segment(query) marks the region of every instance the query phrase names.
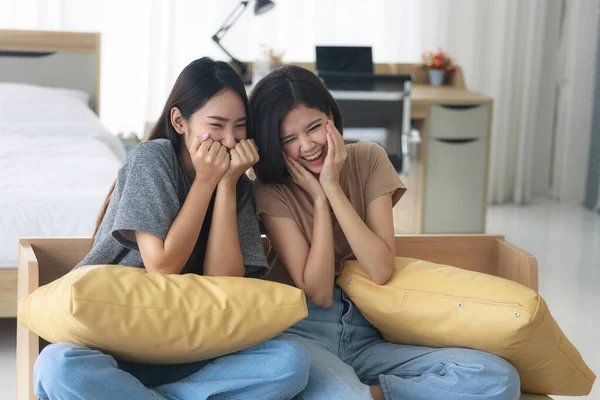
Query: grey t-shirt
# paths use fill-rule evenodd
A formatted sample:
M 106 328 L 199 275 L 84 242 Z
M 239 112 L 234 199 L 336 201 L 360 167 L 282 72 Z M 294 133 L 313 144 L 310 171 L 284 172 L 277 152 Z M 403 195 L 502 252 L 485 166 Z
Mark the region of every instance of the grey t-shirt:
M 114 191 L 107 210 L 90 252 L 75 268 L 86 265 L 113 264 L 136 267 L 144 267 L 135 237 L 135 231 L 147 232 L 164 240 L 170 227 L 184 202 L 190 189 L 191 184 L 185 170 L 182 158 L 176 153 L 170 141 L 165 139 L 157 139 L 139 144 L 130 151 L 124 164 L 119 171 Z M 246 276 L 255 277 L 263 276 L 267 272 L 268 267 L 264 253 L 249 179 L 244 174 L 237 184 L 237 209 L 238 237 L 246 269 Z M 201 274 L 212 215 L 214 200 L 214 193 L 195 247 L 182 272 Z M 228 243 L 222 243 L 222 251 L 228 251 Z

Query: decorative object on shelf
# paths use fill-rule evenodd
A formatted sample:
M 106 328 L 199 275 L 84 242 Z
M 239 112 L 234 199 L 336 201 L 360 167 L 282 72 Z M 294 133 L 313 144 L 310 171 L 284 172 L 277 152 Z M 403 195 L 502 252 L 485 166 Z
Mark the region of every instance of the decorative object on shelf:
M 250 1 L 240 1 L 240 3 L 236 6 L 231 14 L 226 18 L 221 27 L 212 37 L 213 41 L 230 57 L 233 64 L 239 71 L 241 77 L 244 84 L 248 84 L 252 83 L 248 72 L 248 68 L 247 64 L 235 58 L 221 45 L 220 41 L 227 32 L 244 12 Z M 256 0 L 254 11 L 254 15 L 260 15 L 265 13 L 272 9 L 275 5 L 275 4 L 272 0 Z
M 434 86 L 439 86 L 443 84 L 447 73 L 448 72 L 454 71 L 453 59 L 441 49 L 436 52 L 425 51 L 422 55 L 422 67 L 428 70 L 430 84 Z
M 278 52 L 271 48 L 270 50 L 269 48 L 270 68 L 271 72 L 272 71 L 278 68 L 283 65 L 282 58 L 284 53 L 285 52 L 281 51 Z

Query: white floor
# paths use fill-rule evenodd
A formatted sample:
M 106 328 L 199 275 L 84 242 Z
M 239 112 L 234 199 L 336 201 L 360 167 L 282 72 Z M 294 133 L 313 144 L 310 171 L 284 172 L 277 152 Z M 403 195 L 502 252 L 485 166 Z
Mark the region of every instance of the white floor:
M 539 266 L 539 282 L 540 292 L 547 302 L 553 315 L 567 336 L 580 351 L 588 364 L 596 373 L 600 373 L 600 216 L 581 207 L 569 205 L 561 205 L 547 201 L 538 201 L 534 205 L 525 207 L 511 206 L 491 207 L 488 213 L 488 233 L 497 233 L 504 234 L 507 240 L 537 257 Z M 15 375 L 15 324 L 14 320 L 0 320 L 0 399 L 14 399 Z M 600 383 L 598 383 L 592 393 L 587 399 L 600 400 Z M 557 400 L 566 398 L 555 396 Z
M 568 338 L 578 349 L 589 366 L 596 374 L 600 374 L 600 215 L 575 205 L 561 205 L 545 200 L 526 207 L 512 206 L 491 207 L 488 212 L 488 233 L 497 233 L 504 234 L 507 240 L 534 255 L 538 259 L 539 279 L 539 291 L 546 301 L 552 314 Z M 596 382 L 594 389 L 587 399 L 600 400 L 600 383 Z M 556 399 L 569 399 L 566 397 L 552 396 Z

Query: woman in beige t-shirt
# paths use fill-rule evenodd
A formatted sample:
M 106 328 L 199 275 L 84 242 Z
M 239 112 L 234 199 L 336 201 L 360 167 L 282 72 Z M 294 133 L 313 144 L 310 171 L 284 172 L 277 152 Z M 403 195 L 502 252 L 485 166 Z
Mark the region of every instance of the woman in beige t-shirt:
M 342 136 L 342 118 L 333 97 L 313 73 L 300 67 L 285 66 L 268 75 L 256 85 L 250 97 L 251 117 L 249 135 L 257 144 L 261 157 L 255 168 L 257 178 L 254 183 L 256 207 L 272 245 L 268 258 L 273 268 L 268 279 L 291 284 L 304 290 L 308 298 L 309 316 L 284 333 L 308 348 L 312 361 L 308 386 L 300 395 L 302 399 L 388 399 L 513 400 L 519 398 L 519 377 L 514 368 L 504 360 L 491 354 L 465 349 L 438 349 L 387 343 L 334 282 L 344 260 L 355 257 L 375 283 L 383 285 L 391 275 L 395 257 L 392 209 L 405 190 L 384 149 L 373 143 L 344 144 Z

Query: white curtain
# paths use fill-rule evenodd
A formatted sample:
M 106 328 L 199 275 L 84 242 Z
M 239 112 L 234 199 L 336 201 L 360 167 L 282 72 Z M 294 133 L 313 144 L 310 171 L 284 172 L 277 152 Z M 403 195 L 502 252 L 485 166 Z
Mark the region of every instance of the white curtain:
M 595 207 L 595 211 L 600 212 L 600 180 L 599 178 L 598 190 L 597 203 Z
M 284 61 L 314 61 L 314 45 L 325 44 L 372 45 L 375 62 L 417 62 L 423 50 L 436 50 L 439 46 L 448 51 L 463 68 L 468 88 L 495 98 L 489 196 L 491 203 L 510 201 L 524 203 L 530 201 L 534 136 L 539 122 L 538 103 L 540 88 L 544 86 L 540 55 L 548 4 L 559 4 L 560 0 L 551 1 L 539 0 L 369 0 L 274 0 L 277 6 L 267 14 L 254 17 L 252 1 L 245 13 L 223 39 L 222 44 L 239 60 L 253 60 L 260 43 L 284 52 Z M 177 75 L 188 62 L 205 55 L 220 59 L 227 58 L 210 39 L 239 0 L 233 0 L 0 0 L 0 28 L 84 31 L 102 32 L 101 119 L 114 132 L 142 132 L 145 122 L 155 120 Z

